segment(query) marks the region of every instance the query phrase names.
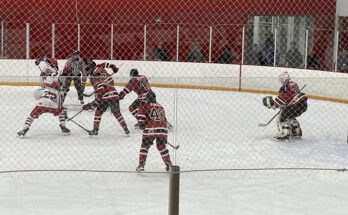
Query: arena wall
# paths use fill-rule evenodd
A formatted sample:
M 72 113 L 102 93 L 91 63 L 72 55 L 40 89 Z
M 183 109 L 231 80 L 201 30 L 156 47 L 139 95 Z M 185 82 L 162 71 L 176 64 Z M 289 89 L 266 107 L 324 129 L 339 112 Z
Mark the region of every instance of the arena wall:
M 151 85 L 161 87 L 173 87 L 198 89 L 226 90 L 257 93 L 267 93 L 276 94 L 279 87 L 278 75 L 282 71 L 287 71 L 290 75 L 300 86 L 306 85 L 305 92 L 313 98 L 339 102 L 348 103 L 348 94 L 346 88 L 348 85 L 348 74 L 325 71 L 320 71 L 274 67 L 237 65 L 195 63 L 140 61 L 107 61 L 115 64 L 120 67 L 119 72 L 113 76 L 118 85 L 123 85 L 129 80 L 129 72 L 131 68 L 138 68 L 141 74 L 149 76 Z M 23 86 L 32 85 L 38 85 L 38 77 L 40 73 L 39 67 L 34 64 L 33 60 L 0 60 L 0 85 L 7 85 Z M 59 60 L 59 67 L 63 68 L 66 60 Z M 95 61 L 98 63 L 104 62 L 102 61 Z

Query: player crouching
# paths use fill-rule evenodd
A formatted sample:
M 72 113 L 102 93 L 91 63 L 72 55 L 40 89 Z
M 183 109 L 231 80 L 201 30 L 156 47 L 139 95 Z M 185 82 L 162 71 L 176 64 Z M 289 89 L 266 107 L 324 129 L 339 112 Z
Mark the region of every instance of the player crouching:
M 280 113 L 277 119 L 277 127 L 278 131 L 275 136 L 276 139 L 288 139 L 292 137 L 296 137 L 298 138 L 302 136 L 302 130 L 299 123 L 295 117 L 298 117 L 306 111 L 308 106 L 307 101 L 308 98 L 305 93 L 301 92 L 298 86 L 294 81 L 290 81 L 290 75 L 286 72 L 284 72 L 279 75 L 279 79 L 282 86 L 279 91 L 279 95 L 273 100 L 272 96 L 267 96 L 263 98 L 263 104 L 268 108 L 277 109 L 275 108 L 280 108 Z
M 156 145 L 159 152 L 166 167 L 166 171 L 169 171 L 172 165 L 168 149 L 166 148 L 168 132 L 167 126 L 167 122 L 164 109 L 161 105 L 156 102 L 156 94 L 152 91 L 146 94 L 146 103 L 140 104 L 137 115 L 139 126 L 143 131 L 142 138 L 142 142 L 139 155 L 139 165 L 136 169 L 137 173 L 145 170 L 144 169 L 149 149 L 153 145 L 153 141 L 156 140 Z
M 21 137 L 25 135 L 28 131 L 31 125 L 34 120 L 39 118 L 39 116 L 45 113 L 51 113 L 55 116 L 59 116 L 60 127 L 64 135 L 70 134 L 70 130 L 65 126 L 66 111 L 62 111 L 62 102 L 61 97 L 59 77 L 58 72 L 53 72 L 50 76 L 46 76 L 43 90 L 38 90 L 34 92 L 34 97 L 39 100 L 38 104 L 34 108 L 30 114 L 27 118 L 24 125 L 23 129 L 16 134 Z

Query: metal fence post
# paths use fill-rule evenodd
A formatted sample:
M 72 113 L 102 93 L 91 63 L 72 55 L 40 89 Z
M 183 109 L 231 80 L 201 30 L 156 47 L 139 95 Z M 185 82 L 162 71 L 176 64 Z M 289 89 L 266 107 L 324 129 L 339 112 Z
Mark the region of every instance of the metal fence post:
M 55 56 L 55 24 L 52 24 L 52 54 L 51 54 L 54 59 Z
M 30 59 L 30 23 L 26 23 L 26 59 Z
M 172 166 L 170 175 L 169 186 L 169 215 L 179 215 L 179 199 L 180 181 L 180 167 L 178 166 Z

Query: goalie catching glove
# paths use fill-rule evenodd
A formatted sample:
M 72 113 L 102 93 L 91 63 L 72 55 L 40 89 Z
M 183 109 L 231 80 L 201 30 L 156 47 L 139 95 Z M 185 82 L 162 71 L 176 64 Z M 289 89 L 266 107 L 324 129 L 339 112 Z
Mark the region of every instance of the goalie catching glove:
M 272 97 L 273 96 L 267 96 L 263 98 L 263 104 L 265 107 L 275 109 L 275 103 Z

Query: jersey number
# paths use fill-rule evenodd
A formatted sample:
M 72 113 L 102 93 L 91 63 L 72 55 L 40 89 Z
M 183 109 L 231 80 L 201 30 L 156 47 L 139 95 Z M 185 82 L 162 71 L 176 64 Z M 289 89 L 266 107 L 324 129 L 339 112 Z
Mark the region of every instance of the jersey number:
M 56 94 L 49 91 L 44 91 L 41 97 L 50 99 L 51 100 L 54 102 L 57 102 L 57 95 Z
M 150 116 L 153 120 L 158 121 L 166 122 L 164 111 L 163 109 L 158 109 L 152 108 L 150 115 Z

